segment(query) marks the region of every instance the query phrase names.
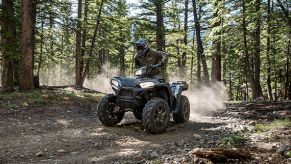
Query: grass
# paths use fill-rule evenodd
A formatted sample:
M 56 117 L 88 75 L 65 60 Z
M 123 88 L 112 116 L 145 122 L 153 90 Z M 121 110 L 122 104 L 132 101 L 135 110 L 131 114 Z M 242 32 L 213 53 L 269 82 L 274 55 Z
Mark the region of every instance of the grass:
M 0 93 L 0 107 L 5 108 L 3 109 L 15 110 L 24 108 L 35 107 L 42 107 L 53 104 L 62 104 L 69 101 L 72 102 L 80 102 L 78 103 L 87 102 L 98 102 L 98 100 L 104 95 L 100 93 L 77 92 L 73 90 L 72 91 L 54 90 L 34 90 L 32 91 L 22 92 Z
M 221 144 L 226 147 L 232 147 L 234 146 L 243 144 L 246 140 L 246 138 L 244 136 L 235 134 L 231 134 L 231 135 L 221 138 L 220 141 Z
M 291 127 L 291 119 L 285 118 L 287 119 L 281 119 L 275 120 L 270 123 L 266 124 L 256 124 L 255 127 L 255 131 L 260 133 L 261 132 L 266 132 L 270 130 L 280 128 L 287 127 Z
M 153 159 L 152 164 L 160 164 L 162 163 L 158 160 L 154 160 Z

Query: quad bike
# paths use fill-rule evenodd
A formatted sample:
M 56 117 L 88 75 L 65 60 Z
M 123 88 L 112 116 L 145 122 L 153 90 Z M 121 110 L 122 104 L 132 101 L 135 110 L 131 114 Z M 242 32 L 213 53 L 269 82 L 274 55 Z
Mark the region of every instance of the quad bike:
M 132 111 L 135 118 L 142 121 L 145 129 L 151 133 L 162 133 L 169 127 L 172 112 L 173 120 L 177 123 L 184 123 L 188 122 L 190 114 L 190 104 L 188 98 L 180 93 L 188 89 L 188 84 L 184 81 L 178 81 L 174 83 L 169 83 L 162 79 L 154 79 L 147 76 L 151 70 L 146 66 L 136 70 L 136 78 L 117 77 L 113 77 L 110 82 L 115 94 L 108 94 L 99 101 L 97 109 L 97 112 L 100 122 L 106 126 L 114 126 L 121 122 L 126 111 Z

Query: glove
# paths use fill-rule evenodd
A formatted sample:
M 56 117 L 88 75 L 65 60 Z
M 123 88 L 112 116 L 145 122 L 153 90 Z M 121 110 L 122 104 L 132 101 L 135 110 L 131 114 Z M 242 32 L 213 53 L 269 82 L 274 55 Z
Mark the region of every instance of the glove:
M 155 69 L 158 68 L 158 65 L 152 65 L 154 64 L 150 65 L 147 67 L 148 72 L 150 72 Z

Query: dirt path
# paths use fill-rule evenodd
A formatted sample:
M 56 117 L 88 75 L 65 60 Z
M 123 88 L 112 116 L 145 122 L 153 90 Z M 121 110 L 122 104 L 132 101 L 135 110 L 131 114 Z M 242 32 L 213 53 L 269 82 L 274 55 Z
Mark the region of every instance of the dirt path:
M 142 123 L 135 120 L 132 114 L 127 114 L 122 122 L 116 127 L 105 127 L 101 125 L 96 116 L 94 109 L 96 102 L 90 102 L 86 104 L 75 102 L 71 102 L 67 104 L 47 104 L 39 108 L 26 109 L 21 109 L 10 111 L 6 109 L 0 109 L 0 163 L 100 163 L 146 163 L 151 161 L 161 163 L 198 163 L 202 161 L 212 163 L 208 160 L 196 157 L 191 153 L 193 149 L 202 148 L 213 148 L 227 145 L 232 135 L 238 135 L 243 132 L 252 131 L 253 125 L 252 118 L 244 119 L 239 116 L 247 116 L 248 110 L 230 107 L 226 110 L 217 113 L 213 116 L 200 116 L 199 119 L 192 119 L 188 124 L 182 125 L 177 125 L 173 123 L 166 133 L 157 135 L 152 135 L 147 133 L 143 130 Z M 290 128 L 277 132 L 279 136 L 285 133 L 285 137 L 268 143 L 255 137 L 256 144 L 252 144 L 252 140 L 240 140 L 231 146 L 241 148 L 252 153 L 253 159 L 242 161 L 246 163 L 253 162 L 257 162 L 263 159 L 267 164 L 271 161 L 278 163 L 276 151 L 284 144 L 288 144 L 288 135 Z M 280 161 L 286 161 L 287 157 L 280 157 Z M 282 115 L 282 117 L 291 117 L 286 115 Z M 249 135 L 249 139 L 254 135 Z M 260 148 L 258 144 L 262 144 Z M 258 153 L 261 151 L 265 153 Z

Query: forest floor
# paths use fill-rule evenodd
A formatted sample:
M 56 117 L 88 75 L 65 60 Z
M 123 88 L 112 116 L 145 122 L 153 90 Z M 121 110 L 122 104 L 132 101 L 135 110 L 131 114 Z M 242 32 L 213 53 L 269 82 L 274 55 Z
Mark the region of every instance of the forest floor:
M 23 93 L 19 92 L 4 94 L 0 93 L 0 163 L 112 163 L 116 164 L 125 163 L 211 163 L 219 162 L 236 163 L 291 163 L 291 151 L 290 147 L 291 135 L 291 102 L 227 103 L 225 109 L 208 116 L 200 116 L 190 120 L 188 124 L 177 125 L 173 123 L 164 134 L 154 135 L 146 133 L 140 121 L 136 121 L 131 113 L 126 114 L 124 120 L 116 127 L 104 127 L 98 120 L 95 112 L 98 101 L 103 94 L 89 90 L 78 90 L 68 87 L 66 88 L 45 88 L 35 91 Z M 219 153 L 227 150 L 235 151 L 225 156 Z M 213 158 L 213 153 L 221 157 L 220 161 Z M 242 152 L 243 156 L 238 156 L 234 154 Z

